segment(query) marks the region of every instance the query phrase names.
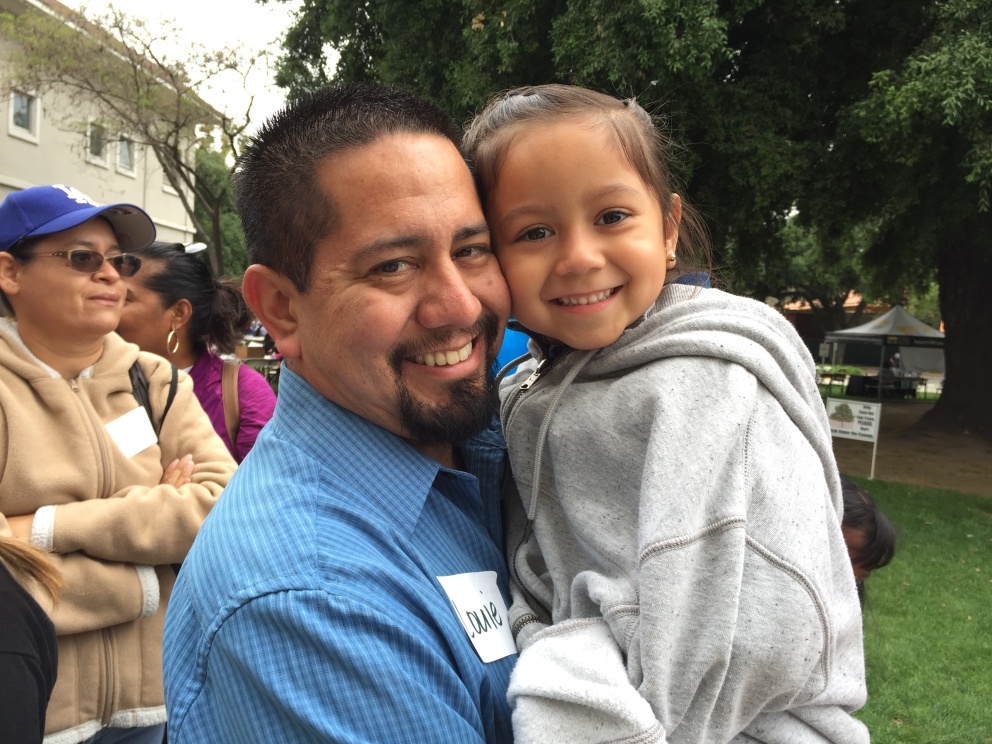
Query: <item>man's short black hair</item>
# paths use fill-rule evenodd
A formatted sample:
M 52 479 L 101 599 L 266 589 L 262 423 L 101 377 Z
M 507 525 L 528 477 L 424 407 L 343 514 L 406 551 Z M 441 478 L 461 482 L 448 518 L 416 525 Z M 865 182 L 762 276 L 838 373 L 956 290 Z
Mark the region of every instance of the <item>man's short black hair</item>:
M 460 150 L 458 131 L 448 116 L 433 103 L 413 92 L 375 83 L 335 85 L 303 96 L 276 113 L 249 142 L 238 161 L 233 179 L 236 204 L 243 225 L 249 262 L 265 265 L 288 277 L 301 293 L 309 288 L 315 244 L 332 232 L 337 216 L 336 207 L 328 201 L 316 182 L 317 166 L 328 157 L 342 151 L 363 147 L 389 134 L 404 132 L 434 135 L 448 139 Z

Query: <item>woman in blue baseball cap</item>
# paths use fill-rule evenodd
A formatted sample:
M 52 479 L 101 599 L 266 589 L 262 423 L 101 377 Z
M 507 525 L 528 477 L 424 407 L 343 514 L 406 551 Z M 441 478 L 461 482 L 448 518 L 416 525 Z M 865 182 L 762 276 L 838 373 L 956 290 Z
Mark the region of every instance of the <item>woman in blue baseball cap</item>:
M 59 674 L 48 707 L 45 733 L 63 742 L 162 742 L 166 716 L 162 683 L 162 628 L 175 573 L 206 515 L 236 467 L 193 394 L 191 381 L 163 359 L 142 352 L 113 333 L 122 315 L 127 279 L 141 268 L 141 259 L 130 252 L 150 244 L 156 228 L 144 210 L 129 204 L 97 205 L 72 187 L 38 186 L 9 195 L 0 206 L 0 292 L 10 314 L 0 321 L 0 534 L 46 549 L 65 579 L 62 596 L 50 613 L 58 635 Z

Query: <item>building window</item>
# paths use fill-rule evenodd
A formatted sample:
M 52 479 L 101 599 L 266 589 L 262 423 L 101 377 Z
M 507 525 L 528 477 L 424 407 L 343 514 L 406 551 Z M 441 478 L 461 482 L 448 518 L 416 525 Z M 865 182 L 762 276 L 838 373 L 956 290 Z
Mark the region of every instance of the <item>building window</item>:
M 15 126 L 30 132 L 34 130 L 34 97 L 26 94 L 14 92 L 13 97 L 13 122 Z
M 37 143 L 40 123 L 40 100 L 34 95 L 18 91 L 13 91 L 10 98 L 10 117 L 8 130 L 11 135 Z
M 133 175 L 135 171 L 135 145 L 134 141 L 125 135 L 121 135 L 118 141 L 117 164 L 118 170 Z
M 87 160 L 92 163 L 106 166 L 106 129 L 104 125 L 95 121 L 89 121 L 87 129 Z

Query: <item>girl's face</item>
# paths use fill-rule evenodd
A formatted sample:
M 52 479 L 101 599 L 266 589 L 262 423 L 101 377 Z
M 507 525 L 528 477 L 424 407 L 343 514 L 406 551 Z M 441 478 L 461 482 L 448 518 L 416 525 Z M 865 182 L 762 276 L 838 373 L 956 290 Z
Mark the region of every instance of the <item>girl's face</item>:
M 496 253 L 511 293 L 513 315 L 529 329 L 579 350 L 608 346 L 658 298 L 663 286 L 667 267 L 675 266 L 666 256 L 676 248 L 681 207 L 677 196 L 673 196 L 673 213 L 666 222 L 659 201 L 624 157 L 619 145 L 603 125 L 580 119 L 542 125 L 524 125 L 512 140 L 486 207 Z
M 133 277 L 126 280 L 127 284 L 124 308 L 117 331 L 126 341 L 136 344 L 143 350 L 163 356 L 167 356 L 167 338 L 172 326 L 173 314 L 170 308 L 165 308 L 161 297 L 156 293 L 145 286 L 144 282 L 162 271 L 164 267 L 161 261 L 155 259 L 143 258 L 141 270 Z

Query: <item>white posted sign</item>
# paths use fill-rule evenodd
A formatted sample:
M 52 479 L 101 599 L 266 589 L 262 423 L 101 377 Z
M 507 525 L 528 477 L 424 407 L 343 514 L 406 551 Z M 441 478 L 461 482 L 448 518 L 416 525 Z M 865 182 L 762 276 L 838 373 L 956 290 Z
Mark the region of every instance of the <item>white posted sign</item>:
M 877 438 L 881 409 L 881 404 L 829 398 L 825 401 L 832 435 L 838 437 L 870 442 L 875 442 Z
M 881 403 L 866 403 L 849 400 L 828 398 L 825 403 L 832 436 L 851 439 L 873 443 L 871 466 L 869 480 L 874 480 L 875 465 L 877 453 L 879 424 L 881 415 Z

